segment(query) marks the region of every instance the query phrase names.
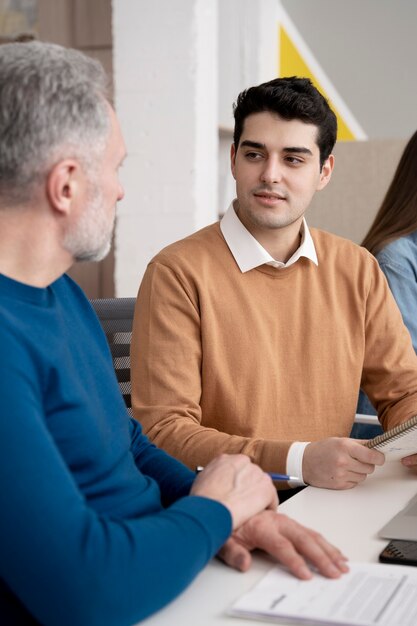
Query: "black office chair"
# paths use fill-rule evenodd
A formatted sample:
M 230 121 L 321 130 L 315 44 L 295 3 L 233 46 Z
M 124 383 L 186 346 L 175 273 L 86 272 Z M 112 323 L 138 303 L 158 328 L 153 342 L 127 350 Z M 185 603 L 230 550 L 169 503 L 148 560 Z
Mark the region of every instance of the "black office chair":
M 107 338 L 113 358 L 113 363 L 120 389 L 127 407 L 130 415 L 132 415 L 131 392 L 130 363 L 130 348 L 135 301 L 135 298 L 129 298 L 92 299 L 90 301 L 99 319 Z

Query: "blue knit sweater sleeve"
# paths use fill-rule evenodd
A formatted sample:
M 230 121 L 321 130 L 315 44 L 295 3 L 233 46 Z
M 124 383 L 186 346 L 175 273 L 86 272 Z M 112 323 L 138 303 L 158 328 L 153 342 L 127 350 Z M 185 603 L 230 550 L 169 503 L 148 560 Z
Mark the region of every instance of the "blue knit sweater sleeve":
M 387 279 L 392 292 L 403 317 L 403 320 L 410 333 L 414 349 L 417 353 L 417 231 L 406 236 L 401 237 L 382 249 L 376 256 L 381 268 Z
M 46 324 L 45 311 L 39 303 L 6 300 L 2 310 L 0 284 L 0 396 L 2 404 L 0 425 L 0 623 L 32 623 L 32 618 L 46 625 L 93 626 L 132 624 L 148 616 L 179 594 L 214 555 L 231 532 L 230 514 L 222 505 L 209 499 L 187 496 L 193 476 L 186 468 L 152 446 L 134 424 L 130 425 L 118 395 L 116 382 L 109 378 L 99 383 L 109 364 L 106 356 L 100 364 L 101 339 L 93 316 L 86 328 L 81 324 L 73 336 L 74 328 L 85 304 L 71 294 L 72 306 L 56 311 L 56 303 L 47 307 L 50 323 Z M 88 349 L 85 342 L 89 343 L 96 369 L 89 380 L 90 360 L 82 356 Z M 22 324 L 22 311 L 35 309 L 27 329 Z M 86 386 L 92 399 L 87 411 L 82 410 Z M 60 325 L 66 327 L 68 316 L 71 329 L 66 337 L 58 334 Z M 39 352 L 47 354 L 51 363 L 37 363 Z M 158 480 L 165 500 L 173 503 L 165 509 L 161 503 Z M 76 336 L 84 350 L 68 347 Z M 96 334 L 98 350 L 93 346 Z
M 180 498 L 188 495 L 193 482 L 195 478 L 195 473 L 190 471 L 184 464 L 149 442 L 148 438 L 142 433 L 141 427 L 136 420 L 131 419 L 130 425 L 131 437 L 131 448 L 137 466 L 140 471 L 157 481 L 161 494 L 161 498 L 163 506 L 168 506 Z

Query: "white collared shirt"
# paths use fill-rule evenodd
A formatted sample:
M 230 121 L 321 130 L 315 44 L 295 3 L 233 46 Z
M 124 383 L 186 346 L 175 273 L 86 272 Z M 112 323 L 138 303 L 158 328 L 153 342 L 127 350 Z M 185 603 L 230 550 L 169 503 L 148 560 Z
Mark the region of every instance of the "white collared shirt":
M 220 223 L 220 229 L 233 256 L 242 273 L 249 271 L 261 265 L 266 264 L 280 269 L 289 267 L 303 257 L 308 258 L 318 266 L 318 260 L 314 244 L 305 219 L 303 219 L 301 230 L 301 244 L 286 263 L 275 260 L 245 227 L 237 216 L 232 203 L 224 215 Z M 286 469 L 287 474 L 298 477 L 300 481 L 290 481 L 290 486 L 304 485 L 302 470 L 302 463 L 304 451 L 309 442 L 293 442 L 288 451 Z
M 224 215 L 220 223 L 220 228 L 228 246 L 242 273 L 244 273 L 261 265 L 267 264 L 277 268 L 285 268 L 290 266 L 303 256 L 309 259 L 318 266 L 317 255 L 313 241 L 305 219 L 303 219 L 301 230 L 302 239 L 300 245 L 294 253 L 286 263 L 275 260 L 269 253 L 253 236 L 242 223 L 236 214 L 232 203 Z

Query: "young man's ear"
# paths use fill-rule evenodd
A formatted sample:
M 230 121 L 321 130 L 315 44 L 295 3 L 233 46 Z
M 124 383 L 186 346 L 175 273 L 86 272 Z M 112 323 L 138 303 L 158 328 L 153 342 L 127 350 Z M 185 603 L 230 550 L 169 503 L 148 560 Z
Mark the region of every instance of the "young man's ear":
M 334 166 L 334 155 L 332 154 L 324 161 L 320 174 L 319 182 L 316 190 L 321 190 L 327 185 L 330 180 L 331 176 Z
M 236 178 L 235 173 L 235 168 L 236 152 L 234 143 L 232 143 L 230 151 L 230 155 L 231 171 L 234 178 Z
M 75 200 L 77 200 L 82 188 L 83 175 L 81 167 L 78 161 L 74 159 L 66 159 L 55 164 L 49 173 L 47 180 L 47 186 L 46 190 L 49 202 L 55 210 L 63 214 L 69 213 Z

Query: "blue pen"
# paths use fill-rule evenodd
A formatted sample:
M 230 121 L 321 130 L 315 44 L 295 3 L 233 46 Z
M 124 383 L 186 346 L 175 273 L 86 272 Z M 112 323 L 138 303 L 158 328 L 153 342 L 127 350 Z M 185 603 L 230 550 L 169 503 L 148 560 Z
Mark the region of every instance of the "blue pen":
M 284 474 L 273 473 L 267 472 L 267 473 L 271 478 L 274 481 L 296 481 L 301 482 L 299 478 L 290 475 Z M 195 471 L 198 473 L 202 472 L 205 468 L 202 466 L 197 466 Z
M 296 481 L 301 482 L 299 478 L 290 475 L 273 473 L 267 472 L 273 481 Z

